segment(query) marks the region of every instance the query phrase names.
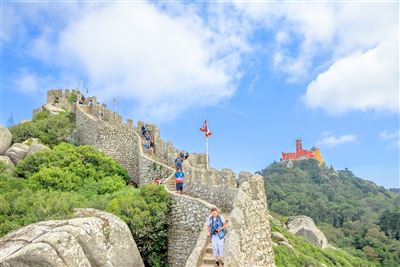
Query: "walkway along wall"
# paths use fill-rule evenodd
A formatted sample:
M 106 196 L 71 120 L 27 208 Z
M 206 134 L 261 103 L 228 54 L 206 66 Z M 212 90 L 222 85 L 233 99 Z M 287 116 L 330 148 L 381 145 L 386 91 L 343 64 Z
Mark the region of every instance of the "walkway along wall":
M 152 182 L 153 178 L 159 175 L 165 178 L 167 184 L 173 184 L 173 169 L 168 166 L 145 155 L 142 148 L 140 137 L 135 130 L 127 125 L 111 121 L 103 121 L 91 114 L 87 106 L 78 106 L 76 110 L 77 137 L 80 144 L 85 144 L 94 146 L 101 150 L 116 160 L 127 169 L 131 177 L 136 177 L 135 182 L 140 185 Z M 184 266 L 189 256 L 196 245 L 199 236 L 204 235 L 205 231 L 204 225 L 210 209 L 213 205 L 203 200 L 184 195 L 177 194 L 172 190 L 166 188 L 170 195 L 170 203 L 169 230 L 168 234 L 169 244 L 168 259 L 170 267 L 179 267 Z M 162 166 L 162 174 L 160 174 L 160 166 Z
M 169 218 L 168 241 L 168 262 L 170 267 L 181 267 L 190 262 L 194 262 L 193 259 L 199 257 L 190 257 L 195 249 L 199 246 L 199 240 L 205 237 L 205 224 L 211 208 L 215 206 L 201 199 L 179 194 L 174 191 L 174 173 L 173 168 L 151 158 L 143 153 L 142 147 L 140 146 L 139 151 L 143 158 L 162 166 L 172 174 L 165 180 L 165 189 L 170 195 L 170 211 Z
M 125 124 L 121 123 L 121 117 L 106 109 L 105 105 L 100 105 L 96 101 L 91 109 L 86 105 L 76 105 L 76 136 L 79 143 L 94 146 L 116 160 L 127 169 L 134 182 L 140 185 L 152 182 L 155 177 L 160 176 L 166 180 L 166 189 L 170 195 L 171 201 L 169 223 L 169 245 L 168 259 L 170 267 L 194 267 L 199 265 L 207 241 L 205 227 L 210 208 L 214 206 L 229 214 L 230 219 L 228 227 L 229 231 L 226 240 L 226 267 L 261 267 L 275 266 L 268 218 L 266 198 L 262 177 L 244 172 L 239 174 L 239 183 L 237 183 L 236 175 L 233 171 L 228 169 L 216 170 L 212 168 L 206 169 L 205 154 L 192 154 L 184 164 L 186 175 L 184 196 L 174 193 L 173 161 L 178 152 L 172 143 L 162 141 L 157 127 L 153 125 L 153 132 L 156 138 L 156 155 L 148 155 L 144 154 L 138 128 L 134 129 L 131 119 Z
M 186 181 L 186 193 L 191 196 L 205 200 L 218 206 L 223 213 L 229 214 L 228 229 L 228 234 L 226 238 L 225 244 L 226 266 L 233 267 L 264 267 L 275 266 L 268 216 L 266 196 L 264 188 L 264 183 L 261 176 L 245 172 L 239 173 L 239 188 L 231 179 L 236 176 L 233 171 L 226 169 L 219 171 L 212 169 L 208 170 L 191 166 L 192 161 L 184 163 L 184 169 L 189 177 Z M 185 267 L 192 267 L 199 266 L 207 241 L 205 237 L 200 235 L 196 245 L 188 259 Z
M 91 145 L 97 148 L 114 159 L 127 169 L 132 181 L 138 185 L 150 183 L 157 177 L 166 179 L 173 171 L 163 168 L 161 169 L 159 164 L 141 155 L 140 150 L 140 138 L 136 132 L 130 124 L 125 124 L 111 120 L 107 121 L 93 114 L 87 106 L 78 105 L 76 111 L 76 137 L 79 144 L 87 145 Z

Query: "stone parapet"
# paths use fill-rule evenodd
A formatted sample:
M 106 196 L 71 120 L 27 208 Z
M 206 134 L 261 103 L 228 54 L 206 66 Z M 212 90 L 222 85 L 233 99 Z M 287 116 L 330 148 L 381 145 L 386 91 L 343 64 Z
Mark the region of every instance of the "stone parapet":
M 193 198 L 176 194 L 171 194 L 171 209 L 169 223 L 169 232 L 168 237 L 169 241 L 168 250 L 168 258 L 169 266 L 174 267 L 181 267 L 185 265 L 194 248 L 195 248 L 200 235 L 206 236 L 206 232 L 205 223 L 209 215 L 210 210 L 213 205 L 195 198 Z
M 179 152 L 171 142 L 166 142 L 161 139 L 158 127 L 154 125 L 147 125 L 155 140 L 155 153 L 151 155 L 143 152 L 142 136 L 139 129 L 144 122 L 138 122 L 138 127 L 133 127 L 133 121 L 129 120 L 124 124 L 120 115 L 109 110 L 104 104 L 99 104 L 94 97 L 93 106 L 76 104 L 76 137 L 80 145 L 92 145 L 114 159 L 127 169 L 132 181 L 138 185 L 152 183 L 155 178 L 159 177 L 166 182 L 166 190 L 170 193 L 169 240 L 168 262 L 170 267 L 178 267 L 185 266 L 190 267 L 198 265 L 200 257 L 206 243 L 205 234 L 205 223 L 211 207 L 216 206 L 221 210 L 229 214 L 230 219 L 228 227 L 229 231 L 226 240 L 226 266 L 234 267 L 275 266 L 271 240 L 265 191 L 262 177 L 246 172 L 240 172 L 238 180 L 234 171 L 228 169 L 217 170 L 213 168 L 207 168 L 206 154 L 193 154 L 184 162 L 183 170 L 186 174 L 185 181 L 184 195 L 180 195 L 170 190 L 168 186 L 174 186 L 174 161 Z M 57 90 L 48 95 L 48 101 L 53 101 L 57 95 L 66 98 L 68 93 Z
M 266 198 L 263 179 L 261 176 L 252 174 L 247 172 L 241 172 L 239 175 L 240 184 L 238 193 L 233 201 L 233 209 L 230 214 L 229 233 L 227 236 L 225 245 L 226 265 L 232 267 L 273 267 L 275 264 L 269 225 Z

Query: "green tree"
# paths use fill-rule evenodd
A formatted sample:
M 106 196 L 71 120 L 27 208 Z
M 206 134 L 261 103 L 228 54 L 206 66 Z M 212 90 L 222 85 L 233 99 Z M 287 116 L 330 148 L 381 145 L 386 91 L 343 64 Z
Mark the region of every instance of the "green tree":
M 106 210 L 118 216 L 127 222 L 141 254 L 145 261 L 146 266 L 167 266 L 167 238 L 168 234 L 167 229 L 168 202 L 169 196 L 162 186 L 152 185 L 145 185 L 138 190 L 134 189 L 128 189 L 115 193 L 112 200 L 109 203 Z
M 348 169 L 336 171 L 332 167 L 320 166 L 316 160 L 309 160 L 293 161 L 293 168 L 287 168 L 285 163 L 274 163 L 259 172 L 265 179 L 265 186 L 270 210 L 284 216 L 303 215 L 309 216 L 318 224 L 322 224 L 329 240 L 335 245 L 348 250 L 355 255 L 360 255 L 385 266 L 393 266 L 393 262 L 399 258 L 400 251 L 398 238 L 400 221 L 398 205 L 400 198 L 400 194 L 385 189 L 371 182 L 357 177 Z M 367 231 L 372 228 L 375 231 Z
M 392 210 L 385 210 L 382 214 L 379 220 L 379 225 L 384 232 L 391 238 L 395 239 L 400 240 L 400 208 L 396 208 Z
M 52 147 L 62 142 L 67 141 L 73 130 L 75 126 L 75 118 L 73 113 L 67 112 L 62 112 L 56 115 L 52 115 L 47 111 L 42 111 L 37 114 L 32 121 L 27 122 L 20 124 L 15 125 L 9 128 L 13 136 L 13 143 L 20 143 L 31 138 L 39 138 L 42 143 L 48 145 Z

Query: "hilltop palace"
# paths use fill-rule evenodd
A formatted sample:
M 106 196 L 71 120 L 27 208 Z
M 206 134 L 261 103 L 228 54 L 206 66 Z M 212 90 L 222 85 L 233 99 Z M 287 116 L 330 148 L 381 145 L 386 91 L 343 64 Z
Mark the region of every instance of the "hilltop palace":
M 320 164 L 324 164 L 324 160 L 320 152 L 320 148 L 312 147 L 311 150 L 306 150 L 302 148 L 302 143 L 301 139 L 296 139 L 296 152 L 290 152 L 288 153 L 282 152 L 282 156 L 281 160 L 285 161 L 292 160 L 297 160 L 315 158 Z

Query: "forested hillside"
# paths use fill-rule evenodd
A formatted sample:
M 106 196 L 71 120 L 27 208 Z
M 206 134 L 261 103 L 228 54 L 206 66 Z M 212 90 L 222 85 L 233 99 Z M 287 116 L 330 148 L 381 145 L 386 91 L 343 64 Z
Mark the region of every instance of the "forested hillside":
M 379 266 L 399 266 L 400 260 L 400 243 L 399 239 L 400 227 L 400 194 L 378 186 L 374 183 L 357 177 L 348 169 L 336 171 L 333 167 L 319 166 L 318 162 L 314 160 L 293 161 L 293 167 L 289 168 L 286 163 L 274 163 L 259 172 L 265 179 L 265 185 L 268 198 L 269 209 L 283 216 L 300 215 L 306 215 L 312 218 L 324 232 L 331 244 L 346 249 L 354 255 L 367 258 Z

